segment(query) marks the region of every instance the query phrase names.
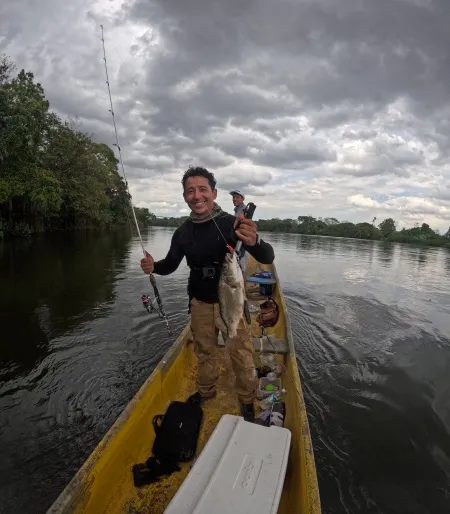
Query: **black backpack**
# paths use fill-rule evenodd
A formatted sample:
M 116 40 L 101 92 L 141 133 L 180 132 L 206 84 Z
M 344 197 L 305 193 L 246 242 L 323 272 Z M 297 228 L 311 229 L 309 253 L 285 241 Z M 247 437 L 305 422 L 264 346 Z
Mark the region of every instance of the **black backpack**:
M 191 460 L 195 455 L 203 414 L 202 408 L 198 404 L 186 403 L 178 401 L 172 401 L 169 405 L 165 414 L 153 416 L 153 425 L 155 433 L 155 438 L 152 450 L 154 456 L 159 459 L 165 459 L 182 462 Z
M 155 438 L 152 449 L 153 455 L 148 458 L 146 462 L 133 465 L 132 469 L 135 487 L 139 487 L 155 482 L 168 475 L 181 470 L 177 463 L 191 460 L 195 455 L 203 414 L 202 408 L 197 404 L 174 401 L 169 404 L 165 414 L 154 416 L 153 423 Z

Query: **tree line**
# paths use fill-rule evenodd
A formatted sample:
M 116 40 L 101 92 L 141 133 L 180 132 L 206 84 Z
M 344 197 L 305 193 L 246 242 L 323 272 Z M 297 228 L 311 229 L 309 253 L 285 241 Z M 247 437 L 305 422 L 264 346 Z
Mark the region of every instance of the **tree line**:
M 258 230 L 267 232 L 288 233 L 341 237 L 374 240 L 380 240 L 396 242 L 421 244 L 435 246 L 444 246 L 450 249 L 450 228 L 444 235 L 440 235 L 438 231 L 432 230 L 428 224 L 417 225 L 413 228 L 397 230 L 396 222 L 391 218 L 387 218 L 377 225 L 374 217 L 372 223 L 364 222 L 356 224 L 348 221 L 340 221 L 333 217 L 323 218 L 315 218 L 311 216 L 298 216 L 297 219 L 283 219 L 277 218 L 257 220 Z M 178 227 L 187 217 L 177 217 L 156 218 L 155 215 L 150 224 L 155 226 Z
M 282 232 L 352 238 L 374 240 L 382 240 L 396 242 L 424 244 L 435 246 L 445 246 L 450 248 L 450 229 L 443 235 L 432 229 L 427 223 L 417 224 L 413 228 L 397 230 L 397 223 L 391 218 L 387 218 L 377 225 L 375 216 L 371 222 L 354 223 L 347 221 L 339 221 L 335 218 L 315 218 L 311 216 L 300 216 L 296 219 L 284 219 L 258 220 L 258 226 L 261 231 Z
M 118 162 L 112 149 L 105 144 L 94 141 L 92 137 L 78 130 L 75 120 L 63 120 L 51 111 L 42 86 L 34 80 L 33 74 L 22 69 L 17 75 L 15 64 L 5 55 L 0 55 L 0 237 L 24 235 L 50 230 L 101 229 L 125 225 L 132 217 L 126 184 L 118 172 Z M 148 210 L 136 208 L 136 215 L 141 224 L 148 224 L 152 218 Z

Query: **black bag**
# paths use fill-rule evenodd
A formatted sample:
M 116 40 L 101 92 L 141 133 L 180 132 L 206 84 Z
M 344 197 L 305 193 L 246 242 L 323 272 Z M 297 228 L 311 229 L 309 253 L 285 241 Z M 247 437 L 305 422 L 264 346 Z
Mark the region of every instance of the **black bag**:
M 158 459 L 165 459 L 182 462 L 191 460 L 195 454 L 203 415 L 203 411 L 200 405 L 196 404 L 173 401 L 169 405 L 165 414 L 153 416 L 153 425 L 155 432 L 155 438 L 152 450 L 154 456 Z

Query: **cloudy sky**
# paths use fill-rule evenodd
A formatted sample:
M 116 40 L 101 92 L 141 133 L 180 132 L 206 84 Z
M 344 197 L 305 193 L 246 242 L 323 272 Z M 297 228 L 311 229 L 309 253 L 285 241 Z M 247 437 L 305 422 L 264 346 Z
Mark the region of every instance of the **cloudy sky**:
M 135 0 L 70 0 L 2 0 L 0 7 L 0 52 L 7 53 L 20 67 L 32 71 L 44 87 L 53 109 L 63 116 L 79 116 L 83 129 L 111 145 L 114 141 L 102 57 L 100 23 L 104 26 L 110 81 L 123 156 L 134 201 L 159 215 L 186 214 L 180 188 L 181 173 L 191 164 L 207 166 L 219 180 L 219 204 L 231 210 L 230 188 L 238 187 L 247 193 L 247 198 L 257 204 L 257 217 L 335 216 L 341 220 L 364 221 L 391 216 L 407 227 L 424 221 L 444 232 L 450 226 L 450 0 Z

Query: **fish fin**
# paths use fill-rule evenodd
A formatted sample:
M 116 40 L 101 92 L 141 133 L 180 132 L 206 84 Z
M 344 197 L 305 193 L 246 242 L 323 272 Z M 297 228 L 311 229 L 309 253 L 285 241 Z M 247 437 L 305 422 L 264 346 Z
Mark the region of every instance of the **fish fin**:
M 244 302 L 244 314 L 247 325 L 251 325 L 251 317 L 248 304 L 248 301 L 245 297 Z

